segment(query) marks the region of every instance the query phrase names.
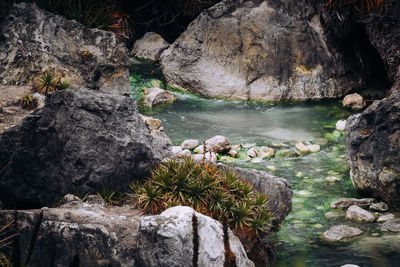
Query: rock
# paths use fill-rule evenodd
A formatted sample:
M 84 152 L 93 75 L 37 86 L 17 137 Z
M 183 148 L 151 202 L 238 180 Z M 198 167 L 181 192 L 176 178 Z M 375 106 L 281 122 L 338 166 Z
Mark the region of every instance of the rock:
M 192 261 L 196 252 L 198 256 L 198 266 L 222 266 L 224 261 L 224 233 L 222 225 L 218 222 L 187 207 L 173 207 L 156 216 L 142 216 L 141 212 L 128 205 L 107 207 L 101 204 L 73 201 L 56 208 L 44 208 L 40 210 L 8 210 L 0 211 L 0 227 L 18 217 L 16 224 L 20 246 L 16 247 L 21 260 L 28 262 L 30 266 L 72 266 L 78 262 L 80 266 L 192 266 Z M 242 244 L 236 236 L 228 229 L 227 236 L 231 251 L 235 254 L 237 266 L 254 266 L 252 262 L 248 259 Z M 197 251 L 194 245 L 195 237 L 193 233 L 197 233 L 198 241 Z M 193 218 L 197 218 L 197 223 L 193 223 Z
M 172 146 L 171 151 L 174 155 L 176 155 L 183 150 L 181 146 Z
M 131 52 L 131 55 L 137 57 L 154 61 L 158 61 L 160 58 L 161 53 L 171 45 L 163 39 L 159 34 L 151 32 L 147 32 L 143 37 L 135 42 L 133 48 Z
M 36 100 L 37 104 L 37 108 L 43 108 L 45 104 L 45 99 L 47 98 L 43 95 L 39 93 L 34 93 L 32 97 Z
M 344 131 L 345 129 L 346 124 L 346 120 L 339 120 L 338 122 L 337 120 L 336 126 L 336 130 L 340 131 Z
M 324 138 L 319 138 L 315 140 L 315 143 L 321 146 L 327 145 L 329 141 L 328 139 Z
M 258 164 L 259 163 L 263 162 L 263 159 L 259 157 L 256 157 L 252 159 L 251 162 L 252 163 Z
M 290 149 L 281 149 L 276 152 L 275 157 L 282 158 L 291 158 L 296 157 L 299 155 L 296 152 Z
M 190 157 L 192 155 L 189 149 L 185 149 L 181 151 L 176 154 L 178 158 L 179 156 L 179 158 Z
M 255 148 L 251 148 L 247 153 L 248 156 L 252 158 L 254 158 L 258 156 L 258 153 L 256 149 Z
M 140 115 L 142 119 L 145 123 L 148 129 L 151 130 L 159 130 L 161 126 L 161 120 L 150 117 L 144 116 L 145 115 Z
M 345 96 L 343 100 L 343 107 L 355 110 L 362 110 L 366 105 L 366 103 L 363 97 L 360 95 L 356 93 L 352 94 L 350 94 Z
M 350 264 L 346 264 L 341 266 L 339 267 L 361 267 L 358 265 Z
M 400 232 L 400 218 L 396 219 L 395 219 L 384 222 L 381 227 L 381 231 L 386 232 Z
M 90 90 L 65 90 L 48 94 L 45 107 L 34 112 L 23 120 L 21 124 L 9 129 L 0 136 L 0 166 L 2 166 L 2 176 L 0 182 L 0 198 L 7 207 L 16 208 L 30 208 L 46 206 L 50 206 L 67 193 L 76 191 L 96 193 L 104 187 L 116 190 L 126 190 L 129 183 L 148 175 L 150 168 L 159 163 L 164 159 L 171 156 L 171 141 L 165 136 L 152 137 L 141 118 L 133 101 L 130 97 L 103 93 Z
M 225 258 L 224 233 L 222 225 L 218 222 L 208 217 L 196 212 L 190 207 L 177 206 L 169 209 L 158 215 L 145 217 L 141 219 L 139 229 L 141 238 L 138 241 L 139 259 L 138 266 L 193 266 L 193 255 L 195 250 L 198 257 L 196 266 L 223 266 Z M 239 239 L 228 229 L 228 237 L 230 248 L 236 259 L 236 266 L 255 266 L 248 258 L 245 251 Z M 195 234 L 198 233 L 198 248 L 194 247 Z
M 106 204 L 103 198 L 96 194 L 97 195 L 88 195 L 85 202 L 89 204 L 95 205 L 106 206 Z
M 334 226 L 329 229 L 322 234 L 322 238 L 328 241 L 338 241 L 342 240 L 346 238 L 351 238 L 362 234 L 364 232 L 358 228 L 352 227 L 345 225 L 340 225 L 338 226 Z
M 331 218 L 335 218 L 342 217 L 342 214 L 341 214 L 337 212 L 333 212 L 329 211 L 330 212 L 326 212 L 324 215 L 325 217 L 329 219 Z
M 309 150 L 308 146 L 304 145 L 302 142 L 296 142 L 295 145 L 296 149 L 301 153 L 299 154 L 306 154 L 310 152 L 310 148 Z
M 341 180 L 337 177 L 333 176 L 328 176 L 330 177 L 326 177 L 325 181 L 326 180 L 330 182 L 335 182 Z
M 380 101 L 376 101 L 363 112 L 349 117 L 347 121 L 345 141 L 346 145 L 347 159 L 351 168 L 350 175 L 354 186 L 357 191 L 377 197 L 389 205 L 395 208 L 400 208 L 400 166 L 399 162 L 400 156 L 400 117 L 400 80 L 397 87 L 393 87 L 394 92 L 387 98 Z
M 232 150 L 236 150 L 237 151 L 241 150 L 242 146 L 241 144 L 235 144 L 237 145 L 233 145 L 231 148 Z
M 239 155 L 237 151 L 232 149 L 228 152 L 228 154 L 229 156 L 235 158 L 237 158 Z
M 207 162 L 216 163 L 217 161 L 217 154 L 213 152 L 206 152 L 204 157 L 203 154 L 194 154 L 193 157 L 195 162 L 202 162 L 203 160 L 203 159 Z
M 181 145 L 182 148 L 185 149 L 193 149 L 197 147 L 199 143 L 199 140 L 195 139 L 188 139 L 190 140 L 185 140 Z
M 201 146 L 196 147 L 193 152 L 196 154 L 203 154 L 204 153 L 204 149 L 203 145 L 199 145 Z
M 378 223 L 380 223 L 388 221 L 395 219 L 395 216 L 392 214 L 388 214 L 380 216 L 377 220 Z
M 206 147 L 207 151 L 211 151 L 217 153 L 224 153 L 228 152 L 231 148 L 231 146 L 228 139 L 227 138 L 223 136 L 217 135 L 205 141 L 206 143 Z
M 263 171 L 256 170 L 244 168 L 235 167 L 231 167 L 224 165 L 220 164 L 219 167 L 231 170 L 238 175 L 254 186 L 255 189 L 262 193 L 267 195 L 269 200 L 268 205 L 269 209 L 273 214 L 272 226 L 272 230 L 278 230 L 283 223 L 286 217 L 292 209 L 292 200 L 293 192 L 287 180 L 274 176 Z
M 272 171 L 275 171 L 276 169 L 276 167 L 272 165 L 268 165 L 267 168 L 268 169 Z
M 383 202 L 378 202 L 380 203 L 375 203 L 370 205 L 369 208 L 371 210 L 375 211 L 384 212 L 388 210 L 388 206 L 387 204 Z
M 58 206 L 74 204 L 73 205 L 81 204 L 82 200 L 78 197 L 74 195 L 70 194 L 66 194 L 58 203 Z
M 363 209 L 356 205 L 353 205 L 349 207 L 346 212 L 346 219 L 348 219 L 357 222 L 371 222 L 375 221 L 375 216 L 371 213 Z
M 176 99 L 175 95 L 172 92 L 158 88 L 146 88 L 142 91 L 144 92 L 143 104 L 150 107 L 156 106 L 162 104 L 171 103 L 175 101 Z
M 346 209 L 353 205 L 356 205 L 360 207 L 367 207 L 374 203 L 377 200 L 373 198 L 365 198 L 361 199 L 351 198 L 342 198 L 340 199 L 335 201 L 330 204 L 331 208 L 338 209 L 338 208 L 342 209 Z
M 314 144 L 310 145 L 307 146 L 310 152 L 312 153 L 316 153 L 320 151 L 320 145 Z
M 112 33 L 96 29 L 89 29 L 74 20 L 68 20 L 63 17 L 49 13 L 40 9 L 33 3 L 14 4 L 7 17 L 0 26 L 2 39 L 0 43 L 0 77 L 6 77 L 1 81 L 5 85 L 31 85 L 33 80 L 42 74 L 43 70 L 49 69 L 58 74 L 70 82 L 73 89 L 85 88 L 120 94 L 130 94 L 129 71 L 129 62 L 128 51 L 125 44 Z M 89 57 L 82 56 L 85 51 L 89 53 Z
M 270 158 L 274 156 L 275 152 L 276 151 L 272 148 L 268 147 L 262 147 L 259 152 L 259 156 L 264 159 L 266 158 Z
M 161 56 L 162 70 L 167 80 L 173 85 L 207 97 L 221 97 L 234 99 L 271 101 L 319 99 L 337 97 L 355 88 L 359 82 L 342 62 L 344 58 L 331 46 L 320 22 L 319 14 L 303 1 L 289 0 L 284 6 L 280 3 L 268 1 L 260 1 L 256 2 L 224 0 L 199 15 L 189 26 L 186 30 Z

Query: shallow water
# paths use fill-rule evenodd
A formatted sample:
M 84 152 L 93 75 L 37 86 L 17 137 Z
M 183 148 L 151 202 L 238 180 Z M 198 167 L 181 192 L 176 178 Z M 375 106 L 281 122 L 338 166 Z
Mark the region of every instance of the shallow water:
M 150 110 L 142 109 L 143 114 L 161 119 L 166 132 L 174 144 L 178 145 L 185 139 L 198 139 L 202 141 L 216 135 L 223 135 L 228 137 L 232 144 L 244 144 L 253 143 L 258 146 L 269 145 L 279 149 L 293 146 L 293 141 L 316 142 L 328 134 L 331 139 L 327 144 L 321 146 L 321 151 L 304 157 L 286 158 L 274 158 L 255 164 L 245 160 L 229 163 L 239 166 L 260 169 L 288 180 L 294 192 L 293 201 L 293 210 L 289 215 L 279 233 L 270 236 L 271 240 L 279 243 L 276 266 L 339 266 L 350 263 L 362 266 L 400 266 L 400 235 L 381 234 L 379 229 L 379 224 L 356 224 L 344 220 L 344 212 L 330 209 L 330 202 L 343 197 L 360 197 L 353 189 L 349 175 L 349 168 L 345 159 L 343 136 L 334 131 L 334 126 L 337 120 L 347 118 L 350 114 L 341 110 L 338 102 L 321 104 L 317 103 L 278 104 L 208 99 L 203 99 L 192 95 L 175 92 L 178 98 L 175 103 Z M 363 235 L 350 241 L 331 244 L 321 241 L 320 234 L 332 226 L 344 223 L 358 227 L 366 231 Z M 143 78 L 135 72 L 135 80 L 132 84 L 133 91 L 137 92 L 137 87 L 149 83 L 148 79 L 160 76 Z M 339 218 L 327 219 L 324 214 L 329 211 L 338 213 Z M 330 182 L 325 179 L 332 176 L 339 178 L 337 182 Z M 372 237 L 372 233 L 380 233 L 379 237 Z M 332 133 L 337 136 L 332 139 Z

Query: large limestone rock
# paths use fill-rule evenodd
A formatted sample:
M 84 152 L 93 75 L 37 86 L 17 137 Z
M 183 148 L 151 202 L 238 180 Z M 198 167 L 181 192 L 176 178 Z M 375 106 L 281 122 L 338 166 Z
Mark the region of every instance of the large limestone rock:
M 375 221 L 375 216 L 371 213 L 363 209 L 356 205 L 353 205 L 349 207 L 346 212 L 346 219 L 348 219 L 357 222 L 371 222 Z
M 268 205 L 271 212 L 273 212 L 272 230 L 276 230 L 280 228 L 284 221 L 286 217 L 292 209 L 292 200 L 293 192 L 287 180 L 274 176 L 263 171 L 256 170 L 252 169 L 248 169 L 236 167 L 231 167 L 224 165 L 220 164 L 219 167 L 222 168 L 226 168 L 232 171 L 237 174 L 248 182 L 253 185 L 255 189 L 262 193 L 267 195 L 269 200 Z
M 67 193 L 78 191 L 85 192 L 94 192 L 99 191 L 104 187 L 119 190 L 126 190 L 129 183 L 134 180 L 140 179 L 148 174 L 149 169 L 171 155 L 170 150 L 171 143 L 166 135 L 152 136 L 139 114 L 133 100 L 128 97 L 112 94 L 107 94 L 90 90 L 67 90 L 55 92 L 47 96 L 45 107 L 36 111 L 24 119 L 21 124 L 10 129 L 0 136 L 0 199 L 7 207 L 18 208 L 49 206 Z
M 155 61 L 160 59 L 160 56 L 162 52 L 170 46 L 170 44 L 163 39 L 159 34 L 151 32 L 148 32 L 140 39 L 136 41 L 130 55 L 145 59 L 147 59 Z
M 166 266 L 192 266 L 196 254 L 198 266 L 223 266 L 225 258 L 224 231 L 220 223 L 187 207 L 176 207 L 168 209 L 160 215 L 154 216 L 143 216 L 141 212 L 128 205 L 121 207 L 106 207 L 101 199 L 94 197 L 83 203 L 72 196 L 66 196 L 63 205 L 57 208 L 44 208 L 40 210 L 21 210 L 16 212 L 12 210 L 6 210 L 0 211 L 0 227 L 15 219 L 15 227 L 19 233 L 18 238 L 14 240 L 21 261 L 30 266 L 147 266 L 151 267 Z M 246 252 L 239 240 L 228 228 L 227 232 L 229 245 L 236 258 L 236 266 L 246 267 L 255 265 L 247 258 Z M 192 222 L 197 219 L 196 223 Z
M 34 3 L 21 3 L 14 5 L 9 14 L 0 27 L 0 83 L 6 85 L 30 85 L 37 76 L 41 75 L 43 71 L 50 69 L 69 80 L 72 88 L 88 88 L 108 92 L 130 94 L 129 73 L 129 53 L 124 43 L 110 32 L 87 28 L 78 22 L 40 10 Z M 89 52 L 84 56 L 85 51 Z
M 351 168 L 350 174 L 355 189 L 381 199 L 391 206 L 400 207 L 400 105 L 400 83 L 394 86 L 393 93 L 388 97 L 380 101 L 376 101 L 362 113 L 351 116 L 347 121 L 345 142 L 346 144 L 347 158 Z
M 363 231 L 355 227 L 353 227 L 345 225 L 341 225 L 337 226 L 334 226 L 329 229 L 322 234 L 322 238 L 325 240 L 330 241 L 339 241 L 347 238 L 351 238 L 362 234 L 364 232 Z
M 341 56 L 328 43 L 320 22 L 319 16 L 305 1 L 289 0 L 260 1 L 256 0 L 244 1 L 224 0 L 205 11 L 189 25 L 187 29 L 161 56 L 162 68 L 166 78 L 173 85 L 207 97 L 219 97 L 249 100 L 298 100 L 332 98 L 342 96 L 357 86 L 359 79 L 350 75 Z

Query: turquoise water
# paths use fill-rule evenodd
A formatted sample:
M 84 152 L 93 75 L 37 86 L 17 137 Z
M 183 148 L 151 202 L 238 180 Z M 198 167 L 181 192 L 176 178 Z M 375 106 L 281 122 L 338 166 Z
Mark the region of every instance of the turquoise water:
M 381 234 L 379 230 L 380 224 L 355 224 L 345 220 L 343 211 L 333 210 L 329 207 L 331 202 L 341 197 L 361 197 L 353 189 L 349 175 L 349 169 L 345 157 L 343 134 L 335 130 L 335 123 L 340 119 L 346 119 L 350 114 L 342 110 L 339 102 L 323 103 L 303 103 L 281 104 L 203 99 L 192 95 L 175 92 L 177 99 L 175 103 L 159 107 L 152 110 L 146 109 L 140 111 L 146 115 L 161 119 L 166 132 L 174 144 L 179 145 L 184 139 L 198 139 L 202 141 L 216 135 L 223 135 L 229 138 L 231 144 L 250 144 L 257 146 L 273 146 L 276 151 L 293 147 L 294 141 L 322 144 L 320 152 L 301 157 L 283 158 L 274 158 L 258 163 L 252 163 L 244 156 L 249 148 L 240 150 L 241 160 L 229 163 L 238 166 L 263 170 L 288 180 L 294 192 L 293 201 L 293 210 L 287 218 L 281 230 L 277 234 L 273 234 L 268 238 L 279 244 L 277 256 L 276 266 L 339 266 L 350 263 L 362 266 L 400 266 L 400 235 Z M 331 244 L 321 240 L 321 233 L 333 226 L 343 223 L 361 228 L 365 233 L 361 236 L 346 242 Z M 153 78 L 160 78 L 159 69 L 145 75 L 135 70 L 131 78 L 133 91 L 137 95 L 141 87 L 157 83 Z M 329 219 L 324 215 L 328 212 L 335 212 L 338 217 Z M 334 176 L 338 179 L 334 182 L 330 182 L 325 178 Z M 371 235 L 375 233 L 379 233 L 378 238 Z

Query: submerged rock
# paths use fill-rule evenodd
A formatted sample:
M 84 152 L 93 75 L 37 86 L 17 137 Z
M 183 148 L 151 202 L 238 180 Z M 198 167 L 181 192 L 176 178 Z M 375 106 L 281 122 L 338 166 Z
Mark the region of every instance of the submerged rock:
M 377 200 L 373 198 L 365 198 L 361 199 L 351 198 L 342 198 L 340 199 L 335 201 L 331 203 L 330 207 L 335 209 L 339 208 L 342 209 L 346 209 L 353 205 L 356 205 L 362 207 L 367 207 L 374 203 Z
M 2 169 L 0 184 L 0 198 L 7 207 L 20 208 L 50 206 L 67 193 L 76 191 L 87 192 L 98 192 L 104 187 L 117 190 L 126 190 L 129 183 L 144 177 L 149 173 L 150 168 L 159 163 L 165 158 L 171 156 L 170 149 L 171 144 L 169 138 L 161 135 L 156 137 L 151 135 L 140 115 L 132 99 L 128 97 L 98 92 L 91 90 L 65 90 L 52 93 L 47 96 L 46 103 L 43 109 L 39 109 L 24 119 L 21 124 L 9 129 L 0 136 L 0 165 Z
M 143 104 L 150 107 L 156 106 L 162 104 L 171 103 L 175 101 L 176 99 L 175 95 L 172 92 L 158 88 L 146 88 L 142 91 L 144 92 Z
M 44 70 L 49 69 L 54 71 L 71 83 L 71 88 L 82 88 L 99 90 L 105 92 L 124 94 L 130 94 L 129 71 L 129 63 L 128 50 L 125 44 L 112 33 L 96 29 L 89 29 L 74 20 L 68 20 L 63 17 L 49 13 L 38 8 L 35 3 L 21 3 L 13 5 L 8 16 L 0 27 L 2 39 L 0 43 L 0 75 L 2 83 L 6 85 L 31 85 L 33 80 L 42 74 Z
M 360 222 L 371 222 L 375 221 L 375 216 L 371 213 L 363 209 L 356 205 L 353 205 L 349 207 L 346 212 L 346 218 L 353 221 Z
M 380 101 L 376 101 L 371 105 L 362 113 L 351 116 L 347 121 L 345 142 L 346 141 L 347 158 L 351 168 L 350 175 L 354 186 L 357 191 L 377 197 L 381 199 L 390 206 L 400 208 L 400 110 L 400 81 L 393 88 L 393 93 L 388 97 Z
M 364 232 L 358 228 L 352 227 L 345 225 L 340 225 L 338 226 L 334 226 L 329 229 L 322 234 L 322 238 L 328 241 L 339 241 L 347 238 L 351 238 L 362 234 Z
M 199 15 L 179 38 L 161 55 L 162 69 L 167 80 L 174 85 L 207 97 L 222 97 L 235 99 L 272 101 L 283 100 L 299 100 L 333 98 L 340 96 L 356 87 L 359 82 L 358 77 L 349 71 L 342 56 L 329 43 L 320 22 L 319 14 L 304 1 L 290 0 L 283 4 L 278 1 L 240 1 L 224 0 Z
M 352 94 L 346 95 L 344 99 L 343 100 L 343 107 L 355 110 L 362 110 L 366 105 L 366 103 L 363 97 L 360 95 L 356 93 Z
M 159 60 L 160 58 L 161 53 L 171 45 L 163 39 L 159 34 L 152 32 L 147 32 L 143 37 L 135 42 L 133 48 L 131 52 L 131 55 L 139 58 L 152 60 L 155 61 Z
M 395 219 L 387 221 L 382 224 L 381 229 L 384 232 L 400 232 L 400 218 L 396 219 Z

